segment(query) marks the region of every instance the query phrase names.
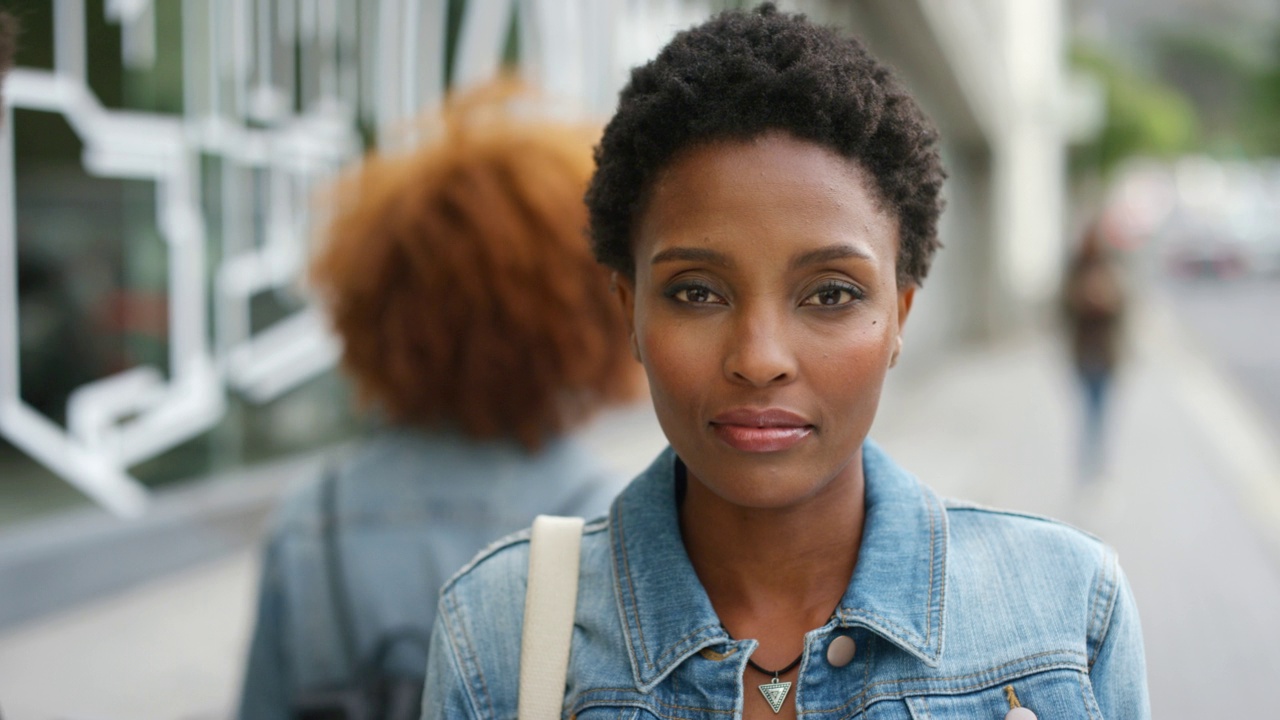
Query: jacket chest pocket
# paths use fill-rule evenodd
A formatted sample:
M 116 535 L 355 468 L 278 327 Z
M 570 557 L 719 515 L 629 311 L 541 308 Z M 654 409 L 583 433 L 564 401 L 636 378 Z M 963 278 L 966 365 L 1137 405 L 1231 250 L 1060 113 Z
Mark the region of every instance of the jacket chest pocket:
M 571 715 L 567 716 L 568 720 L 660 720 L 660 718 L 642 708 L 627 706 L 598 705 L 582 709 Z
M 905 701 L 911 720 L 1031 720 L 1102 720 L 1102 714 L 1094 697 L 1088 676 L 1079 670 L 1063 669 L 1038 673 L 969 692 L 962 688 L 938 693 L 908 697 Z M 1013 712 L 1018 707 L 1023 708 L 1022 712 Z

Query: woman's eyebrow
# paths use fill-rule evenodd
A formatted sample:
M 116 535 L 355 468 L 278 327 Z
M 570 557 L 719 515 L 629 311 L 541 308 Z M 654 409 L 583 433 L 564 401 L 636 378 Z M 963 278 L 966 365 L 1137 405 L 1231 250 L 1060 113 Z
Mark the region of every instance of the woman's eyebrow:
M 853 258 L 868 260 L 875 260 L 872 256 L 863 249 L 847 244 L 838 244 L 803 253 L 797 256 L 790 263 L 792 271 L 809 265 L 818 264 L 844 259 Z
M 733 268 L 733 262 L 727 255 L 711 249 L 701 248 L 672 247 L 655 254 L 651 260 L 651 266 L 666 262 L 699 262 L 726 268 Z

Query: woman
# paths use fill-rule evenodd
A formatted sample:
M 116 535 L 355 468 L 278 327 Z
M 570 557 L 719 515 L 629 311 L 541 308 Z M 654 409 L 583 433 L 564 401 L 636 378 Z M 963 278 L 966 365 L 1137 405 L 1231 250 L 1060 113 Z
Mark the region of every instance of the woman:
M 1063 296 L 1064 308 L 1072 358 L 1083 397 L 1079 465 L 1079 478 L 1086 483 L 1097 480 L 1106 470 L 1106 423 L 1110 392 L 1120 355 L 1121 334 L 1125 300 L 1121 278 L 1108 253 L 1103 241 L 1103 223 L 1097 220 L 1087 231 L 1068 267 Z
M 936 135 L 915 104 L 860 44 L 766 5 L 752 13 L 727 13 L 677 36 L 653 62 L 635 70 L 597 151 L 597 170 L 587 197 L 597 257 L 616 271 L 633 353 L 647 372 L 657 415 L 672 446 L 615 501 L 606 519 L 586 525 L 564 717 L 591 718 L 1143 718 L 1148 714 L 1141 640 L 1135 607 L 1112 551 L 1088 536 L 1052 521 L 941 500 L 867 440 L 885 375 L 901 351 L 901 332 L 935 249 L 942 177 Z M 443 590 L 425 689 L 424 718 L 515 718 L 528 538 L 519 535 L 479 556 Z
M 484 545 L 531 522 L 539 512 L 580 514 L 602 512 L 619 487 L 605 464 L 567 436 L 598 408 L 635 395 L 640 380 L 626 352 L 623 317 L 610 296 L 608 275 L 594 260 L 582 229 L 588 219 L 581 198 L 591 172 L 591 134 L 583 129 L 530 121 L 531 98 L 502 82 L 449 103 L 434 140 L 410 156 L 371 157 L 333 193 L 336 213 L 312 272 L 343 344 L 343 364 L 366 407 L 381 419 L 376 429 L 321 481 L 307 485 L 286 500 L 270 530 L 240 718 L 395 717 L 399 705 L 416 717 L 429 632 L 440 585 Z

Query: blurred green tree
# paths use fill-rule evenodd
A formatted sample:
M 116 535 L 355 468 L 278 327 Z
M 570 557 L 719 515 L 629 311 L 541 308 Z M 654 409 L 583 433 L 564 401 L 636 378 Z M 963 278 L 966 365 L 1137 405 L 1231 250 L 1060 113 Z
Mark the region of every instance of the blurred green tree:
M 1272 156 L 1280 156 L 1280 25 L 1274 31 L 1270 65 L 1256 72 L 1250 84 L 1248 99 L 1243 120 L 1245 133 L 1253 150 L 1258 154 Z
M 1200 122 L 1195 107 L 1183 93 L 1162 81 L 1145 75 L 1098 48 L 1079 46 L 1072 49 L 1071 61 L 1077 70 L 1093 74 L 1103 87 L 1106 107 L 1102 128 L 1094 140 L 1074 147 L 1069 158 L 1073 176 L 1098 174 L 1106 175 L 1125 159 L 1134 156 L 1171 157 L 1197 149 L 1200 137 Z
M 1218 156 L 1237 157 L 1250 154 L 1244 115 L 1258 66 L 1256 56 L 1240 43 L 1234 43 L 1222 33 L 1204 32 L 1196 27 L 1168 29 L 1154 37 L 1154 57 L 1162 78 L 1182 92 L 1195 107 L 1201 122 L 1201 140 L 1199 149 Z

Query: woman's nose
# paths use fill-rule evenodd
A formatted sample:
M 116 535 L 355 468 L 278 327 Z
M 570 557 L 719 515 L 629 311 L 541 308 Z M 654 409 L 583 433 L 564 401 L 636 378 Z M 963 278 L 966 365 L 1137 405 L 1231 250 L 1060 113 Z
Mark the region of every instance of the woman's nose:
M 781 320 L 764 313 L 743 316 L 740 322 L 734 323 L 730 331 L 724 363 L 725 374 L 731 381 L 761 387 L 787 382 L 794 378 L 796 372 L 795 357 L 790 347 Z

